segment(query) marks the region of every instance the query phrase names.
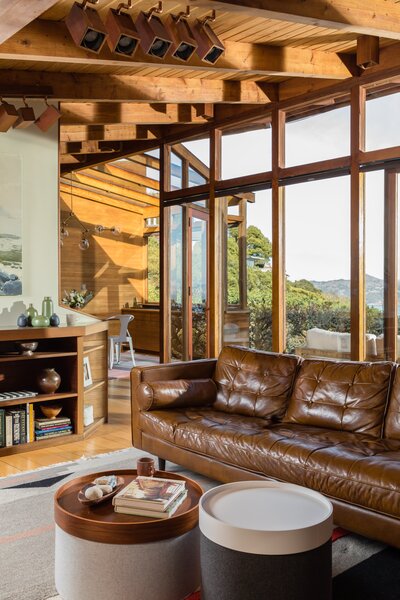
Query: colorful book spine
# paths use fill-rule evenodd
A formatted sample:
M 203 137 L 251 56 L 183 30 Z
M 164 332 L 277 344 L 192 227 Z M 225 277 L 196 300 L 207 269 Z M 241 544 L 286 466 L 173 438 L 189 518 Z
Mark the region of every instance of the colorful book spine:
M 20 412 L 17 410 L 12 410 L 14 411 L 10 411 L 12 416 L 12 426 L 13 430 L 12 437 L 12 445 L 19 445 L 21 442 L 21 419 Z
M 4 409 L 0 409 L 0 447 L 4 447 L 6 443 L 5 428 L 5 411 Z
M 29 426 L 30 434 L 30 440 L 32 443 L 35 439 L 35 431 L 34 433 L 35 428 L 34 424 L 35 418 L 34 404 L 30 404 Z
M 19 410 L 20 418 L 20 444 L 28 443 L 27 442 L 27 419 L 26 408 Z

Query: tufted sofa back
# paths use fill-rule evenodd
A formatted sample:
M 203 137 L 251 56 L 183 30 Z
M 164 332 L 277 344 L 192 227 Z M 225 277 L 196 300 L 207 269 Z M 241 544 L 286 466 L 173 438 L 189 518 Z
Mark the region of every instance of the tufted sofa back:
M 257 351 L 235 346 L 227 346 L 222 350 L 217 361 L 214 379 L 217 386 L 217 398 L 214 404 L 215 409 L 226 412 L 271 419 L 280 419 L 284 414 L 292 389 L 297 369 L 301 359 L 296 356 Z

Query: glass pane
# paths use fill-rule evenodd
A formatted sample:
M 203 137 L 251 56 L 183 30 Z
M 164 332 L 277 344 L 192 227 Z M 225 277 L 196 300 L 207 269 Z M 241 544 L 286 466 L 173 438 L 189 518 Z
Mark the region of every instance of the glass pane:
M 169 254 L 169 282 L 170 298 L 171 320 L 171 358 L 180 360 L 184 358 L 183 303 L 183 214 L 182 207 L 176 206 L 170 208 Z
M 159 303 L 160 297 L 160 241 L 159 234 L 153 234 L 147 237 L 147 303 Z
M 183 189 L 200 185 L 209 182 L 210 150 L 209 137 L 206 138 L 187 141 L 171 146 L 171 189 Z
M 194 360 L 207 357 L 207 303 L 208 299 L 207 252 L 207 222 L 200 218 L 193 216 L 192 221 L 192 237 L 191 241 L 192 259 L 192 281 L 191 285 L 192 305 L 192 356 Z
M 287 167 L 350 155 L 350 110 L 348 106 L 323 113 L 294 120 L 286 123 L 286 138 L 285 143 L 286 163 Z
M 394 94 L 367 100 L 366 105 L 366 150 L 372 150 L 389 147 L 400 146 L 400 93 Z
M 366 213 L 365 241 L 366 245 L 365 263 L 366 267 L 366 329 L 367 333 L 366 348 L 366 356 L 368 360 L 384 359 L 383 330 L 384 302 L 384 171 L 379 171 L 365 173 L 365 191 Z
M 272 249 L 271 190 L 262 190 L 243 200 L 240 223 L 235 220 L 239 211 L 232 210 L 228 204 L 226 250 L 226 290 L 227 300 L 224 318 L 223 338 L 224 344 L 235 343 L 268 351 L 272 349 Z M 233 202 L 229 198 L 226 202 Z
M 182 159 L 174 153 L 172 151 L 171 154 L 170 166 L 171 172 L 171 184 L 170 186 L 171 190 L 180 189 L 182 188 L 183 172 L 183 166 Z
M 286 187 L 286 274 L 287 352 L 293 352 L 305 356 L 343 357 L 350 358 L 350 178 L 346 176 L 327 180 L 302 183 Z
M 227 179 L 269 171 L 271 168 L 271 129 L 265 127 L 261 129 L 239 133 L 227 133 L 222 136 L 222 179 Z

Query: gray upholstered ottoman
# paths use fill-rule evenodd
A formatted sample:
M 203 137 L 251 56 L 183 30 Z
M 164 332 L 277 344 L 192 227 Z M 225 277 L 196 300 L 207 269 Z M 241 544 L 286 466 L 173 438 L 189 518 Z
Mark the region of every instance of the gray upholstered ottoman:
M 202 600 L 331 600 L 331 564 L 332 504 L 318 493 L 296 485 L 265 481 L 247 481 L 228 484 L 214 488 L 203 495 L 199 507 L 199 522 L 201 534 L 201 578 Z

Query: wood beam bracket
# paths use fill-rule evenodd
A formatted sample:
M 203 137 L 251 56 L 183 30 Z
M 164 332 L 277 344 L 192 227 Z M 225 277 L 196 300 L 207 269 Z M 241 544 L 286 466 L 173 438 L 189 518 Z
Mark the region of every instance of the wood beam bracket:
M 380 52 L 379 45 L 379 37 L 375 36 L 366 35 L 360 36 L 357 40 L 357 50 L 356 61 L 358 66 L 362 69 L 367 69 L 371 67 L 379 64 L 379 56 Z

